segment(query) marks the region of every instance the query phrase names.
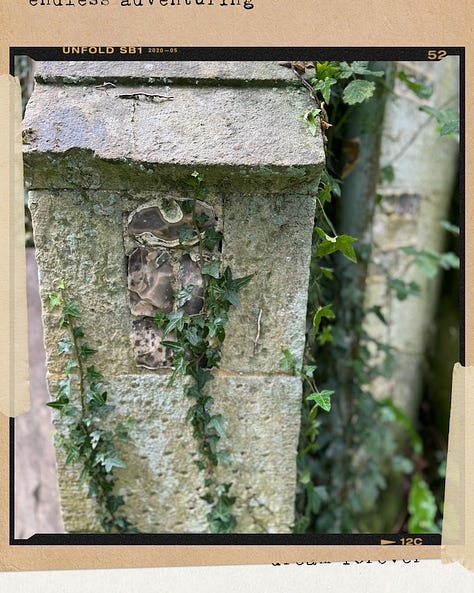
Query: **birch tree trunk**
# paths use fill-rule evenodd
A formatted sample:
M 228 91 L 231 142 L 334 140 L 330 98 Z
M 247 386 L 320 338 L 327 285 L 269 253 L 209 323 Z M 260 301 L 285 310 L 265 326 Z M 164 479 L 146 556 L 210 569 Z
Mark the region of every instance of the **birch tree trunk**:
M 393 177 L 379 184 L 380 205 L 374 213 L 372 262 L 368 271 L 365 300 L 366 308 L 380 306 L 387 323 L 385 326 L 375 315 L 368 316 L 365 328 L 370 335 L 392 347 L 395 353 L 394 370 L 390 378 L 377 378 L 372 385 L 372 392 L 378 397 L 392 397 L 395 403 L 415 422 L 420 402 L 426 346 L 435 334 L 434 314 L 439 295 L 440 273 L 429 279 L 413 262 L 413 257 L 399 250 L 408 245 L 418 250 L 431 250 L 439 253 L 444 249 L 445 233 L 440 223 L 447 217 L 457 174 L 458 142 L 452 137 L 441 137 L 434 118 L 419 109 L 423 105 L 429 105 L 438 109 L 456 108 L 459 97 L 458 87 L 459 75 L 458 57 L 451 57 L 439 62 L 398 63 L 397 68 L 433 85 L 433 93 L 428 101 L 421 100 L 399 80 L 395 83 L 394 94 L 388 99 L 385 116 L 381 153 L 381 171 L 393 171 Z M 416 283 L 420 288 L 420 295 L 400 300 L 387 284 L 387 278 Z

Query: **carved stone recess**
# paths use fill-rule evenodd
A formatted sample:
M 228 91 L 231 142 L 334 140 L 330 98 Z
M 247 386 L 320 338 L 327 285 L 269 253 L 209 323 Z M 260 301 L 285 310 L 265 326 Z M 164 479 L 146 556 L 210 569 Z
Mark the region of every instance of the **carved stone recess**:
M 139 318 L 132 322 L 131 341 L 136 365 L 153 370 L 172 367 L 172 352 L 162 345 L 162 332 L 152 320 L 156 312 L 169 313 L 176 307 L 176 294 L 184 287 L 189 288 L 191 297 L 182 307 L 187 314 L 196 314 L 201 310 L 203 289 L 200 266 L 211 258 L 215 251 L 198 248 L 200 236 L 208 229 L 217 225 L 217 217 L 211 206 L 199 201 L 193 206 L 193 201 L 182 199 L 158 199 L 153 203 L 140 206 L 128 216 L 126 233 L 133 241 L 135 248 L 128 256 L 128 282 L 130 311 L 133 316 Z M 199 229 L 193 223 L 193 218 L 200 221 Z M 201 254 L 205 262 L 200 261 Z

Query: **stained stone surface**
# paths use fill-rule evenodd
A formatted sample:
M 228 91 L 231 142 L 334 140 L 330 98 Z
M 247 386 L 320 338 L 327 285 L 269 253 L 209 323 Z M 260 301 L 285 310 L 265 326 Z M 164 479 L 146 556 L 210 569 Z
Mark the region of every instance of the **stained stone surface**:
M 238 185 L 255 186 L 254 179 L 277 191 L 284 187 L 317 183 L 324 158 L 322 137 L 309 134 L 302 116 L 313 107 L 305 88 L 287 84 L 270 87 L 264 82 L 278 71 L 283 81 L 293 80 L 291 71 L 276 64 L 247 65 L 248 72 L 255 72 L 252 85 L 245 83 L 248 77 L 244 65 L 234 66 L 241 74 L 230 76 L 231 84 L 219 85 L 221 80 L 209 78 L 209 66 L 180 63 L 154 63 L 145 86 L 141 74 L 146 64 L 138 65 L 135 79 L 131 74 L 129 64 L 102 64 L 88 67 L 97 74 L 93 81 L 80 79 L 83 63 L 75 65 L 76 78 L 71 75 L 71 64 L 41 64 L 38 83 L 29 103 L 24 123 L 26 173 L 35 187 L 47 188 L 84 187 L 107 189 L 122 189 L 134 181 L 140 183 L 142 189 L 156 188 L 165 182 L 182 180 L 198 167 L 205 173 L 208 183 L 218 183 L 228 188 Z M 167 79 L 170 69 L 196 71 L 197 78 L 192 85 L 177 82 L 171 87 L 163 82 L 163 76 Z M 121 70 L 128 81 L 106 90 L 100 86 L 109 80 L 108 73 L 112 69 L 117 77 Z M 41 84 L 41 72 L 56 72 L 54 77 L 44 76 L 43 80 L 57 84 Z M 58 77 L 61 70 L 68 79 L 67 85 Z M 221 62 L 220 71 L 227 71 L 230 67 Z
M 156 205 L 166 205 L 168 219 L 179 224 L 179 202 L 192 196 L 185 181 L 196 168 L 205 176 L 209 208 L 215 213 L 216 229 L 223 233 L 222 266 L 230 265 L 234 277 L 255 274 L 239 294 L 242 306 L 230 312 L 220 369 L 208 388 L 216 401 L 212 411 L 226 418 L 227 446 L 234 462 L 229 468 L 219 468 L 223 480 L 233 483 L 232 494 L 236 496 L 237 532 L 289 532 L 293 521 L 297 449 L 301 403 L 300 379 L 285 374 L 279 363 L 282 347 L 301 358 L 304 346 L 307 291 L 316 190 L 325 155 L 320 135 L 312 137 L 301 117 L 312 105 L 306 92 L 294 84 L 291 71 L 275 64 L 204 64 L 156 62 L 152 65 L 110 64 L 43 64 L 25 119 L 25 173 L 30 186 L 30 200 L 40 274 L 49 380 L 52 396 L 64 365 L 57 353 L 57 314 L 48 310 L 48 297 L 58 276 L 63 278 L 82 315 L 81 322 L 89 344 L 98 350 L 92 363 L 107 377 L 109 401 L 115 404 L 115 418 L 132 417 L 138 422 L 123 452 L 128 468 L 117 472 L 119 493 L 126 497 L 126 512 L 143 532 L 206 532 L 208 505 L 202 500 L 204 475 L 194 465 L 196 445 L 185 417 L 189 406 L 179 385 L 167 387 L 172 362 L 150 320 L 156 308 L 175 306 L 176 289 L 196 277 L 201 254 L 196 246 L 148 244 L 137 212 L 156 215 Z M 74 468 L 65 469 L 58 451 L 59 480 L 65 529 L 84 532 L 97 530 L 92 504 L 76 489 Z M 170 256 L 169 282 L 163 294 L 156 295 L 155 272 L 174 249 L 177 253 Z M 196 309 L 200 286 L 193 281 L 197 291 L 189 305 Z M 146 96 L 153 93 L 173 97 L 169 100 Z M 109 78 L 117 87 L 100 88 Z M 137 347 L 144 364 L 137 367 Z
M 206 516 L 211 507 L 199 497 L 205 494 L 204 475 L 194 463 L 197 458 L 191 426 L 185 420 L 190 401 L 183 396 L 181 383 L 168 387 L 166 377 L 150 374 L 119 376 L 109 381 L 110 403 L 117 405 L 111 421 L 124 421 L 131 412 L 137 420 L 129 443 L 121 446 L 122 456 L 127 465 L 126 470 L 116 470 L 121 492 L 126 500 L 125 513 L 142 532 L 152 533 L 175 532 L 203 533 L 208 530 Z M 233 484 L 231 492 L 237 499 L 234 509 L 240 532 L 255 533 L 280 533 L 290 531 L 293 519 L 295 476 L 295 460 L 300 419 L 300 386 L 298 378 L 287 376 L 260 377 L 250 376 L 226 376 L 219 374 L 210 385 L 210 393 L 215 399 L 214 410 L 226 418 L 225 427 L 228 435 L 225 448 L 231 453 L 232 465 L 219 470 L 219 478 Z M 68 532 L 93 532 L 98 530 L 91 502 L 77 493 L 77 475 L 72 467 L 61 469 L 60 489 L 65 527 Z
M 225 264 L 230 266 L 235 277 L 254 274 L 253 280 L 239 293 L 242 306 L 230 312 L 223 351 L 222 368 L 230 371 L 259 372 L 281 372 L 282 349 L 287 348 L 298 358 L 303 357 L 311 241 L 315 206 L 315 197 L 288 194 L 269 200 L 266 195 L 243 195 L 226 196 L 224 203 L 225 212 L 223 257 Z
M 102 79 L 116 84 L 120 82 L 153 84 L 182 85 L 208 84 L 214 86 L 225 83 L 247 85 L 254 83 L 259 86 L 292 85 L 299 88 L 299 83 L 290 68 L 283 66 L 276 62 L 262 61 L 211 61 L 207 62 L 193 61 L 175 61 L 135 62 L 101 61 L 55 62 L 39 62 L 35 77 L 43 83 L 97 85 L 97 81 Z

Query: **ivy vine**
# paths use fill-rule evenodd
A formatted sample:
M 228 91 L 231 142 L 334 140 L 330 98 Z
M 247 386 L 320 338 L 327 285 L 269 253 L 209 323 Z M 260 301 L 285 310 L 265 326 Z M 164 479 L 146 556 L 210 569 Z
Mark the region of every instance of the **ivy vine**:
M 364 321 L 368 315 L 376 315 L 383 323 L 387 323 L 378 305 L 364 310 L 362 290 L 352 280 L 350 266 L 342 265 L 343 260 L 366 267 L 371 258 L 370 246 L 358 245 L 357 238 L 338 233 L 331 219 L 335 214 L 335 202 L 340 198 L 343 179 L 348 173 L 342 166 L 341 150 L 344 126 L 359 105 L 369 100 L 379 88 L 391 93 L 390 80 L 397 78 L 419 97 L 426 100 L 434 90 L 423 81 L 398 69 L 380 70 L 365 61 L 343 62 L 287 62 L 308 92 L 315 105 L 302 116 L 312 136 L 322 132 L 327 162 L 318 188 L 308 306 L 308 328 L 304 363 L 298 363 L 288 350 L 284 350 L 283 366 L 302 377 L 304 384 L 302 419 L 298 457 L 298 484 L 296 500 L 295 532 L 354 532 L 364 524 L 364 514 L 388 487 L 387 476 L 390 471 L 407 476 L 411 483 L 408 499 L 409 527 L 412 532 L 440 530 L 435 521 L 437 504 L 417 465 L 423 454 L 422 442 L 411 422 L 389 397 L 381 402 L 371 392 L 371 383 L 378 377 L 391 377 L 395 353 L 390 345 L 376 340 L 366 333 Z M 413 265 L 426 276 L 433 277 L 439 270 L 459 267 L 459 259 L 454 254 L 415 249 L 407 246 L 403 251 L 409 267 Z M 421 107 L 422 111 L 435 118 L 441 135 L 457 135 L 459 128 L 459 115 L 452 110 Z M 420 294 L 421 288 L 417 282 L 408 282 L 403 278 L 395 278 L 387 273 L 387 286 L 400 300 Z M 408 434 L 406 450 L 401 451 L 397 440 L 401 430 Z M 394 176 L 390 166 L 380 170 L 381 176 Z M 451 232 L 459 230 L 444 220 L 443 226 Z M 376 196 L 376 204 L 380 203 L 382 196 Z M 320 410 L 331 413 L 320 416 Z M 338 252 L 343 258 L 334 257 Z
M 115 494 L 116 488 L 114 468 L 125 468 L 118 447 L 118 442 L 128 442 L 129 432 L 134 427 L 134 421 L 130 419 L 125 422 L 120 422 L 113 428 L 107 428 L 107 416 L 115 407 L 107 402 L 108 397 L 103 374 L 89 361 L 97 351 L 85 341 L 84 329 L 79 323 L 81 315 L 76 302 L 68 297 L 64 280 L 60 279 L 55 282 L 55 291 L 49 295 L 49 310 L 59 312 L 58 327 L 64 330 L 64 335 L 57 341 L 57 354 L 64 359 L 64 378 L 60 380 L 56 398 L 47 405 L 56 410 L 66 421 L 66 435 L 56 435 L 57 445 L 65 451 L 65 465 L 81 465 L 78 485 L 87 484 L 87 497 L 95 499 L 97 519 L 105 532 L 136 533 L 137 531 L 126 515 L 120 513 L 120 509 L 125 503 L 123 496 Z
M 222 270 L 221 260 L 215 257 L 205 263 L 203 249 L 214 249 L 222 239 L 222 234 L 207 224 L 208 216 L 203 212 L 196 213 L 197 200 L 203 200 L 207 194 L 203 176 L 195 172 L 188 181 L 193 193 L 192 199 L 182 202 L 182 209 L 191 215 L 192 226 L 181 228 L 179 239 L 182 247 L 189 236 L 198 235 L 201 279 L 202 285 L 202 308 L 197 314 L 186 313 L 185 305 L 192 298 L 194 286 L 184 285 L 176 295 L 177 308 L 169 313 L 157 312 L 154 317 L 155 323 L 162 331 L 164 339 L 161 343 L 173 352 L 174 368 L 169 383 L 173 384 L 177 376 L 188 377 L 188 382 L 184 388 L 184 395 L 193 401 L 187 412 L 186 419 L 193 428 L 193 436 L 196 442 L 198 455 L 197 466 L 204 474 L 205 494 L 202 498 L 212 507 L 207 515 L 210 533 L 229 533 L 237 524 L 232 509 L 236 499 L 230 492 L 232 483 L 220 483 L 216 476 L 217 464 L 231 465 L 231 458 L 227 450 L 220 448 L 220 441 L 226 437 L 224 416 L 212 412 L 214 400 L 205 388 L 213 378 L 213 371 L 219 367 L 229 309 L 240 305 L 238 293 L 251 280 L 252 275 L 235 279 L 229 266 Z

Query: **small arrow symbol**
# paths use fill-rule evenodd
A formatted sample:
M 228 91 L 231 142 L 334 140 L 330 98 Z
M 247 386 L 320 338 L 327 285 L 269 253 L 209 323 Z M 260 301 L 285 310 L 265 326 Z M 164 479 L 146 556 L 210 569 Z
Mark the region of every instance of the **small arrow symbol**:
M 396 544 L 396 541 L 381 539 L 380 541 L 380 545 L 385 545 Z

